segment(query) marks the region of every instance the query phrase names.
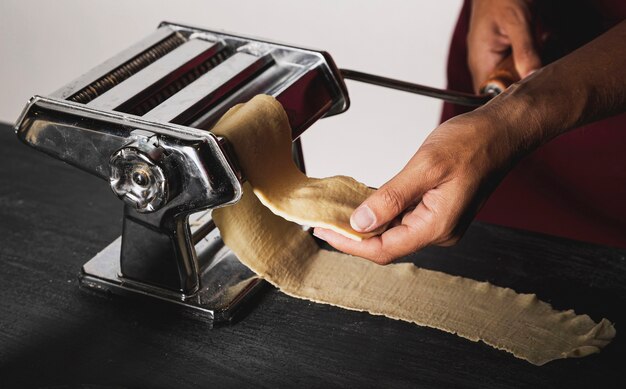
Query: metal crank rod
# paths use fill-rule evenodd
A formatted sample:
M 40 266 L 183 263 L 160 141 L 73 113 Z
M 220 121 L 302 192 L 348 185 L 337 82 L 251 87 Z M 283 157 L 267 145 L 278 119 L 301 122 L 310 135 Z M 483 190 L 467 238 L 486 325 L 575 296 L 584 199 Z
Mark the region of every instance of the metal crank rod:
M 440 99 L 455 104 L 467 106 L 480 106 L 486 103 L 506 89 L 509 86 L 515 82 L 519 81 L 520 78 L 514 67 L 513 58 L 509 56 L 502 61 L 480 87 L 481 94 L 475 94 L 436 88 L 357 71 L 348 69 L 339 69 L 343 78 L 380 86 L 426 96 Z

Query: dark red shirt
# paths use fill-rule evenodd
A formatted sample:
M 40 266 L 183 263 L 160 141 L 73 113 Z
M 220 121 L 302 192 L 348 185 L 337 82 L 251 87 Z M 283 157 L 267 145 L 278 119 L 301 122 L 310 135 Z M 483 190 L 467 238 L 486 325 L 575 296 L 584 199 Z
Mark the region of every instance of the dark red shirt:
M 491 196 L 478 215 L 476 219 L 497 224 L 613 246 L 626 247 L 626 114 L 621 114 L 571 131 L 549 142 L 521 161 L 507 176 Z M 563 24 L 557 35 L 565 41 L 559 48 L 569 51 L 589 41 L 626 17 L 626 1 L 542 1 L 553 6 L 550 11 L 546 11 L 545 22 L 558 21 Z M 472 93 L 472 84 L 467 62 L 466 38 L 469 24 L 470 2 L 465 1 L 452 40 L 448 63 L 448 88 Z M 441 121 L 467 111 L 467 108 L 445 103 Z M 542 57 L 552 60 L 566 53 L 542 53 Z

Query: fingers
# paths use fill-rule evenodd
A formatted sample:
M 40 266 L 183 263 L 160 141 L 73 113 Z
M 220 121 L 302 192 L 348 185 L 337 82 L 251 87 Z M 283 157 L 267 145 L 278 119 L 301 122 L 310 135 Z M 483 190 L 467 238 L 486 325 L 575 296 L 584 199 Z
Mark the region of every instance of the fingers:
M 349 254 L 367 259 L 379 264 L 384 265 L 388 264 L 397 258 L 407 255 L 417 250 L 422 247 L 412 234 L 407 234 L 411 227 L 404 225 L 399 225 L 388 230 L 381 235 L 369 238 L 361 241 L 357 241 L 350 239 L 331 230 L 320 228 L 315 228 L 314 235 L 325 241 L 338 250 Z M 399 245 L 391 242 L 401 243 Z
M 480 26 L 473 29 L 468 36 L 467 42 L 468 48 L 468 65 L 472 79 L 475 94 L 479 93 L 480 86 L 490 75 L 507 54 L 508 44 L 502 40 L 503 39 L 494 32 L 494 27 Z
M 497 52 L 491 49 L 488 45 L 483 43 L 471 53 L 468 59 L 468 64 L 472 78 L 474 93 L 479 94 L 481 85 L 487 80 L 497 66 L 505 57 L 505 51 Z
M 521 0 L 509 0 L 479 1 L 475 0 L 472 4 L 471 20 L 467 38 L 468 56 L 468 63 L 475 91 L 479 92 L 480 85 L 487 80 L 500 62 L 511 52 L 515 66 L 520 78 L 524 78 L 541 67 L 541 61 L 536 48 L 532 28 L 532 14 L 528 2 Z
M 455 196 L 445 197 L 451 194 L 449 188 L 430 191 L 425 195 L 423 201 L 413 210 L 404 215 L 400 224 L 389 229 L 381 235 L 360 241 L 355 241 L 330 230 L 315 227 L 314 235 L 324 240 L 337 249 L 349 254 L 365 258 L 382 265 L 387 264 L 398 258 L 412 253 L 432 244 L 449 245 L 456 243 L 460 236 L 455 229 L 460 214 L 465 206 L 463 201 L 453 201 L 458 200 Z M 453 200 L 447 202 L 446 197 Z
M 521 78 L 524 78 L 534 71 L 541 67 L 541 61 L 536 49 L 532 33 L 528 21 L 517 18 L 503 26 L 511 42 L 512 54 L 516 69 Z
M 368 259 L 380 264 L 387 264 L 379 254 L 383 251 L 382 246 L 382 235 L 373 237 L 360 241 L 356 241 L 346 237 L 331 230 L 318 227 L 316 227 L 313 233 L 315 236 L 325 241 L 336 249 L 351 255 L 357 256 Z
M 473 85 L 475 93 L 479 93 L 480 86 L 484 82 L 506 55 L 509 48 L 509 43 L 499 32 L 499 19 L 496 15 L 499 3 L 493 5 L 486 1 L 480 1 L 474 0 L 472 4 L 471 18 L 467 38 L 467 55 L 468 65 L 472 78 Z
M 401 172 L 375 192 L 358 207 L 353 213 L 350 220 L 351 226 L 355 231 L 364 232 L 370 232 L 391 221 L 409 206 L 415 204 L 427 188 L 427 183 L 424 175 L 421 175 L 418 169 L 406 166 Z

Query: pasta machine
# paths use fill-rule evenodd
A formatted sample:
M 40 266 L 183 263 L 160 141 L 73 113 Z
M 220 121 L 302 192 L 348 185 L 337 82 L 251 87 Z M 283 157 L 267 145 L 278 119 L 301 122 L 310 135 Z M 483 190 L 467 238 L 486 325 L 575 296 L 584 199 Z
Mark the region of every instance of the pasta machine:
M 249 297 L 262 286 L 262 280 L 240 263 L 235 254 L 224 245 L 211 219 L 211 209 L 235 203 L 241 196 L 243 176 L 226 140 L 211 134 L 210 128 L 229 108 L 258 94 L 272 95 L 284 106 L 293 130 L 294 160 L 304 169 L 298 136 L 319 118 L 344 112 L 350 104 L 343 78 L 349 77 L 409 91 L 415 86 L 357 72 L 339 70 L 328 53 L 170 23 L 163 23 L 152 34 L 46 97 L 36 96 L 29 101 L 15 126 L 18 137 L 26 144 L 108 181 L 114 194 L 124 202 L 122 235 L 83 266 L 79 276 L 80 285 L 86 289 L 124 295 L 148 296 L 177 304 L 193 314 L 213 322 L 229 321 Z M 488 97 L 467 95 L 418 86 L 416 91 L 469 104 L 482 104 Z

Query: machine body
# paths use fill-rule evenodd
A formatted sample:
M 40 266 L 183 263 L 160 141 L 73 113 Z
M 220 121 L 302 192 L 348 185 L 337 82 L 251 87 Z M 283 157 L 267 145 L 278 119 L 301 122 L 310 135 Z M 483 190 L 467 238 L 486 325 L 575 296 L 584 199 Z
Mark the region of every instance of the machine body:
M 28 145 L 108 181 L 114 194 L 124 201 L 123 234 L 83 266 L 80 276 L 81 286 L 92 290 L 153 297 L 175 303 L 212 322 L 230 321 L 240 306 L 261 285 L 262 280 L 240 263 L 235 254 L 224 245 L 211 219 L 211 209 L 235 203 L 241 196 L 243 176 L 225 140 L 212 134 L 209 129 L 229 108 L 258 94 L 275 96 L 286 110 L 293 132 L 295 160 L 303 167 L 298 136 L 319 118 L 343 112 L 349 107 L 348 94 L 339 72 L 328 53 L 163 22 L 155 32 L 47 97 L 36 96 L 31 99 L 16 124 L 17 136 Z

